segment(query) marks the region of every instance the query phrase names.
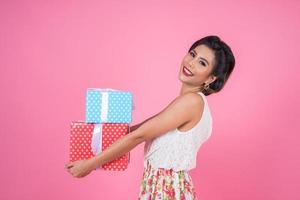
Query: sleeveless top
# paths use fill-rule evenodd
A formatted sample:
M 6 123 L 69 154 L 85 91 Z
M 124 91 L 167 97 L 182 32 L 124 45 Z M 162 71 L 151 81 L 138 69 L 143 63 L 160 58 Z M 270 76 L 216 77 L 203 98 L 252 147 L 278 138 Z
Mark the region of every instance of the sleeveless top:
M 183 170 L 188 171 L 196 167 L 196 161 L 197 153 L 201 145 L 210 137 L 212 130 L 212 119 L 211 114 L 206 97 L 202 92 L 198 92 L 202 97 L 204 101 L 204 109 L 200 120 L 190 129 L 186 131 L 181 131 L 177 128 L 170 131 L 156 138 L 149 140 L 145 142 L 144 151 L 144 166 L 146 169 L 148 161 L 155 168 L 173 169 L 174 171 L 178 171 Z

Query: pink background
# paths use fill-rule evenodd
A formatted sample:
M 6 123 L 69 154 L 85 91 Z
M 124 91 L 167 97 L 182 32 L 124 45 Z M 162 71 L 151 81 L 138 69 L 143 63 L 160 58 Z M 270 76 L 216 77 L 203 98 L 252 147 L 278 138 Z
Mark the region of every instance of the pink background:
M 113 199 L 137 199 L 143 168 L 143 143 L 131 151 L 131 164 L 125 172 L 96 171 L 82 179 L 75 179 L 63 169 L 68 159 L 69 125 L 72 120 L 83 120 L 85 116 L 85 92 L 88 87 L 113 88 L 133 91 L 136 108 L 133 113 L 133 124 L 140 122 L 158 112 L 179 94 L 180 83 L 177 77 L 181 60 L 193 42 L 207 35 L 218 35 L 231 46 L 236 58 L 236 67 L 228 83 L 220 93 L 208 97 L 214 120 L 213 134 L 209 141 L 203 145 L 198 154 L 197 168 L 190 171 L 199 199 L 220 200 L 224 199 L 232 200 L 299 199 L 300 176 L 299 145 L 299 79 L 300 5 L 299 1 L 223 1 L 186 1 L 102 1 L 0 1 L 0 47 L 1 131 L 0 199 Z

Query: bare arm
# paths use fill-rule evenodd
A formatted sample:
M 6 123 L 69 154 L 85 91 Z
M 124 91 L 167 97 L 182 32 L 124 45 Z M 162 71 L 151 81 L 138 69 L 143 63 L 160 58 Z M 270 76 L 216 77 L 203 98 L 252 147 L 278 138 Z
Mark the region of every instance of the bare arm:
M 203 100 L 196 94 L 187 94 L 177 98 L 168 105 L 164 110 L 141 123 L 137 125 L 135 130 L 120 138 L 116 141 L 110 146 L 98 155 L 92 158 L 93 166 L 95 168 L 116 159 L 125 154 L 131 150 L 139 144 L 143 142 L 157 137 L 190 121 L 197 114 L 199 110 L 203 109 Z
M 155 115 L 149 118 L 138 124 L 131 126 L 130 127 L 130 132 L 135 131 L 137 129 L 143 124 L 147 121 L 148 121 L 158 115 L 159 114 L 155 114 Z
M 132 126 L 130 126 L 130 132 L 131 132 L 137 129 L 143 124 L 151 119 L 155 117 L 166 110 L 168 108 L 164 108 L 162 111 L 156 114 L 140 123 Z M 176 99 L 175 99 L 169 104 L 171 105 Z

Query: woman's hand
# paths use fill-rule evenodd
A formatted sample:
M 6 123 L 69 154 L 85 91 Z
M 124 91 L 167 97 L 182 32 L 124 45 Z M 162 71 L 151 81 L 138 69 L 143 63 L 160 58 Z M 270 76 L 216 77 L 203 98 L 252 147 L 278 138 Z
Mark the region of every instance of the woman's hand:
M 91 171 L 96 169 L 95 164 L 93 158 L 90 159 L 82 160 L 71 162 L 65 165 L 66 170 L 72 175 L 75 177 L 80 178 L 85 176 L 89 174 Z

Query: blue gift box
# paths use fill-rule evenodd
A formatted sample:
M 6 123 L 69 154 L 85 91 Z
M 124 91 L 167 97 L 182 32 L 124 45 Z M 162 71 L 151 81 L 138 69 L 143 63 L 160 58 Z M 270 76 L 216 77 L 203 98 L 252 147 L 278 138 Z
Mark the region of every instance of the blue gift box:
M 131 92 L 107 88 L 103 89 L 95 88 L 88 88 L 86 96 L 86 122 L 91 123 L 131 123 L 132 119 L 132 110 L 134 109 L 133 100 L 133 96 Z

